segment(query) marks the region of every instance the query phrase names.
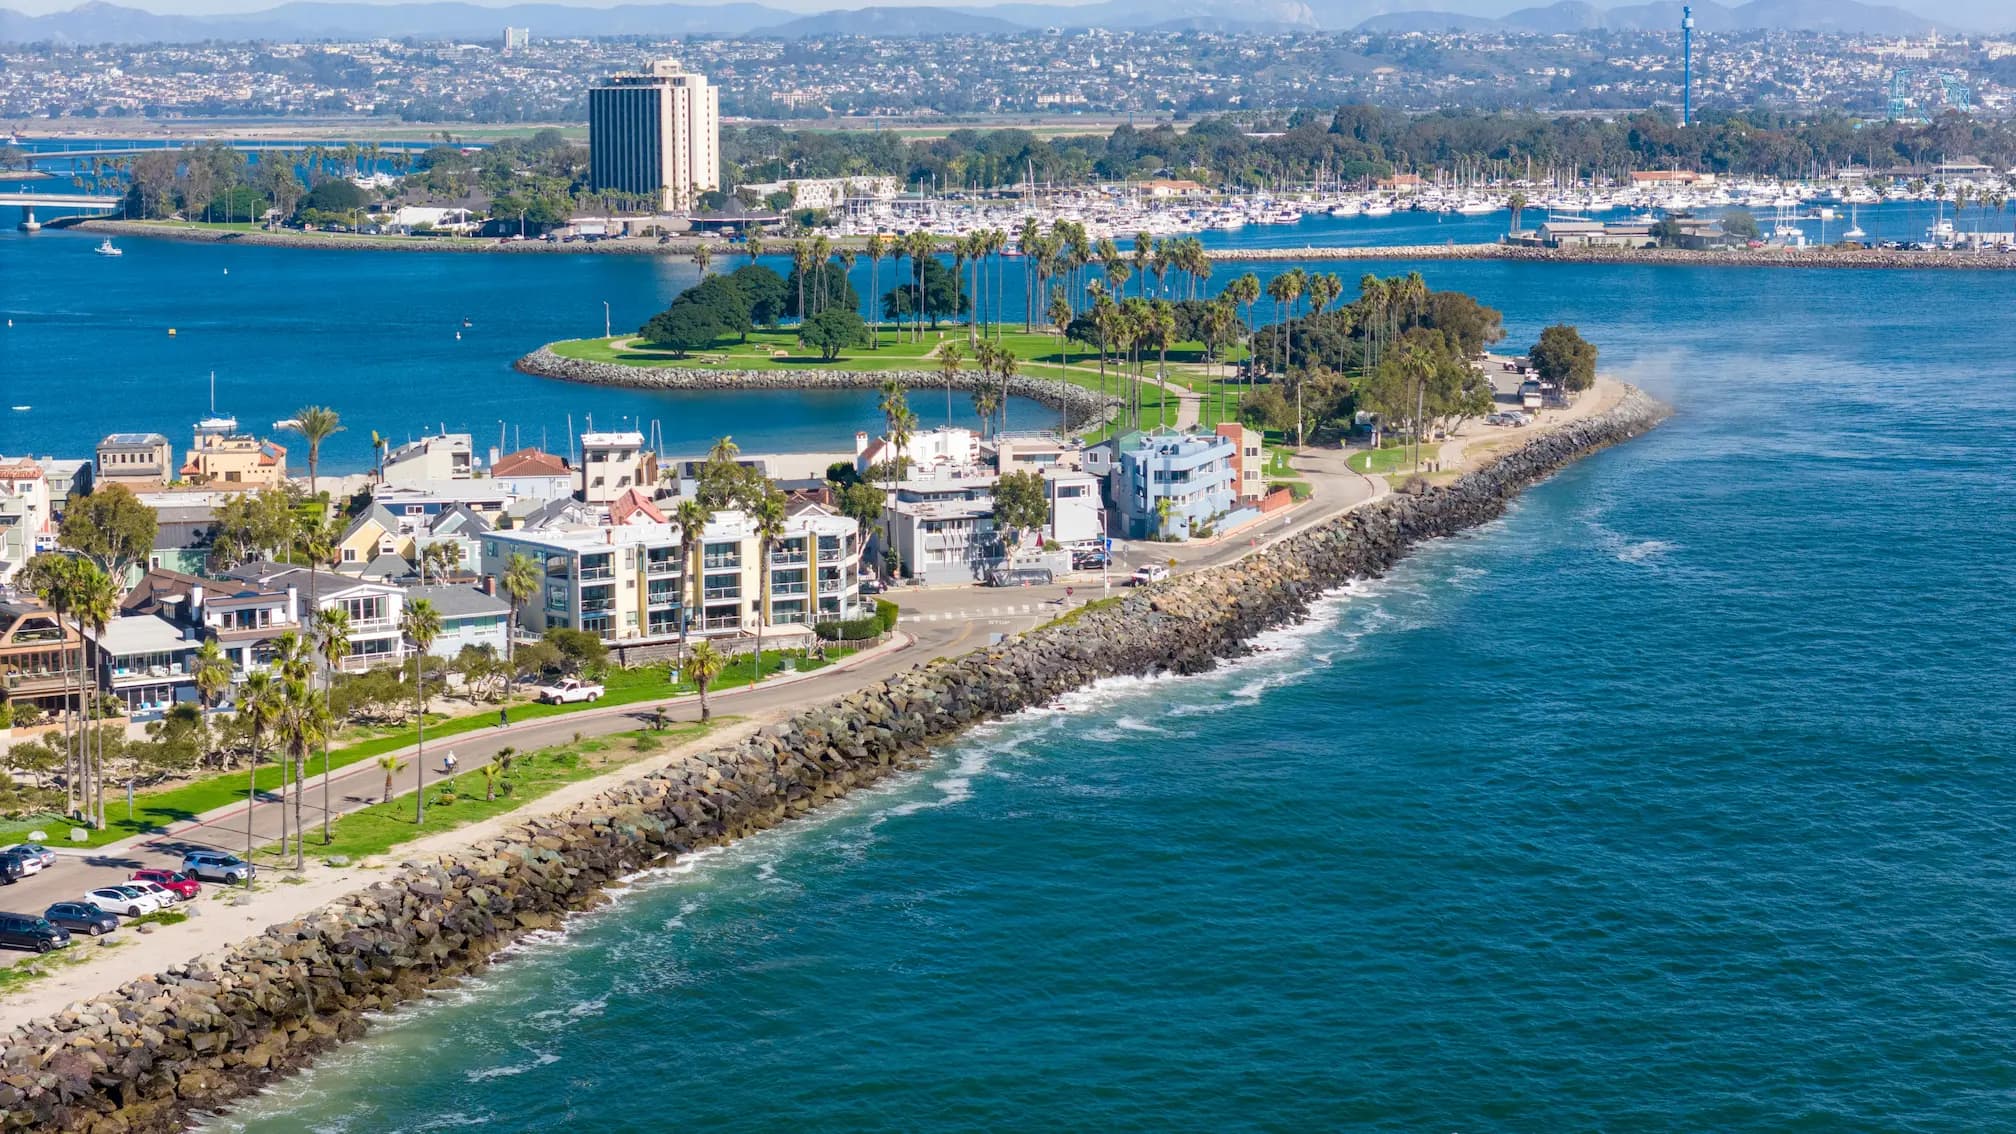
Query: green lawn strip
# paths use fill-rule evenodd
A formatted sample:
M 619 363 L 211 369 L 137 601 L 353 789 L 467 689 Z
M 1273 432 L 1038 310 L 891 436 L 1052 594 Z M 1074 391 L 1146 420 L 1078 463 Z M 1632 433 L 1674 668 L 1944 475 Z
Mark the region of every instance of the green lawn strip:
M 516 755 L 508 772 L 500 773 L 495 799 L 486 799 L 487 779 L 480 769 L 462 773 L 449 781 L 429 784 L 425 820 L 416 826 L 412 796 L 399 797 L 346 814 L 335 821 L 329 846 L 317 845 L 311 835 L 308 851 L 316 857 L 348 856 L 352 861 L 389 852 L 392 848 L 417 838 L 463 827 L 520 808 L 568 784 L 588 779 L 705 735 L 726 719 L 719 718 L 708 724 L 681 724 L 660 732 L 644 730 L 614 734 Z
M 20 831 L 7 841 L 20 841 L 30 829 L 49 832 L 52 844 L 82 847 L 100 846 L 135 835 L 160 831 L 171 825 L 247 799 L 248 774 L 240 769 L 170 788 L 136 794 L 132 817 L 127 818 L 123 799 L 108 799 L 108 825 L 76 843 L 68 839 L 69 821 L 56 816 L 45 823 L 6 825 L 0 832 Z M 667 682 L 668 666 L 663 664 L 611 671 L 605 678 L 606 695 L 594 705 L 519 703 L 508 706 L 511 721 L 549 718 L 582 711 L 674 697 L 696 691 L 692 681 Z M 417 744 L 416 732 L 411 726 L 330 752 L 329 768 L 339 769 Z M 823 660 L 804 657 L 797 652 L 764 650 L 764 678 L 777 677 L 787 659 L 798 673 L 824 668 L 856 651 L 834 645 Z M 427 724 L 426 736 L 429 743 L 495 727 L 498 719 L 495 708 Z M 747 654 L 739 655 L 711 685 L 721 691 L 748 685 L 755 670 Z M 270 750 L 262 753 L 262 764 L 255 776 L 259 791 L 272 791 L 280 786 L 282 770 Z M 311 783 L 322 772 L 322 755 L 314 752 L 307 761 Z
M 1377 474 L 1388 474 L 1413 468 L 1415 463 L 1413 446 L 1405 445 L 1393 445 L 1373 450 L 1367 450 L 1352 454 L 1348 459 L 1348 466 L 1355 472 Z
M 1125 595 L 1116 595 L 1088 601 L 1056 617 L 1037 629 L 1041 630 L 1053 627 L 1072 624 L 1092 611 L 1117 605 L 1125 599 Z

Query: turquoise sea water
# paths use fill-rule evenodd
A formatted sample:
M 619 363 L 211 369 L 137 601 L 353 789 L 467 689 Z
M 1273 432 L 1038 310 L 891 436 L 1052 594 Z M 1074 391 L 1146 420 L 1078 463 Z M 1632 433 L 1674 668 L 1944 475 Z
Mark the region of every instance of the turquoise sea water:
M 1516 344 L 1563 317 L 1603 346 L 1605 367 L 1673 401 L 1678 417 L 1537 487 L 1497 524 L 1425 549 L 1387 578 L 1352 586 L 1251 658 L 1206 677 L 1112 684 L 962 738 L 924 770 L 797 825 L 637 881 L 618 904 L 526 946 L 478 980 L 383 1021 L 371 1036 L 214 1123 L 218 1130 L 942 1130 L 1985 1130 L 2015 1126 L 2016 740 L 2015 396 L 2016 280 L 1999 274 L 1774 271 L 1479 264 L 1420 264 L 1433 286 L 1462 288 L 1505 310 Z M 493 277 L 479 322 L 516 329 L 656 268 L 629 259 L 374 257 L 342 270 L 304 254 L 271 270 L 362 323 L 443 305 L 425 280 Z M 372 370 L 340 353 L 343 337 L 250 307 L 231 333 L 302 397 Z M 108 363 L 44 382 L 38 402 L 85 396 L 163 411 L 129 372 Z M 431 360 L 373 390 L 386 408 L 432 373 L 473 399 L 475 369 Z M 526 383 L 497 397 L 572 405 L 601 394 Z M 97 310 L 168 301 L 108 285 Z M 5 379 L 52 369 L 7 349 Z

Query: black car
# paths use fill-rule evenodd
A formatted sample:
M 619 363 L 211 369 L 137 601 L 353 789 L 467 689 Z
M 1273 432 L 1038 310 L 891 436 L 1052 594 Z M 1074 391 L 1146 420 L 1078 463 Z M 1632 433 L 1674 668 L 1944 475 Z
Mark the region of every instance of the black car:
M 1074 570 L 1088 570 L 1104 568 L 1109 565 L 1109 557 L 1105 552 L 1096 550 L 1074 552 L 1072 556 L 1072 565 Z
M 27 871 L 24 853 L 19 851 L 0 851 L 0 884 L 12 884 L 24 876 Z
M 0 913 L 0 944 L 30 949 L 42 954 L 70 944 L 70 932 L 52 923 L 47 918 L 24 915 Z
M 54 903 L 45 911 L 44 916 L 50 922 L 65 929 L 87 933 L 92 936 L 98 936 L 116 929 L 119 923 L 117 916 L 85 903 L 67 901 Z

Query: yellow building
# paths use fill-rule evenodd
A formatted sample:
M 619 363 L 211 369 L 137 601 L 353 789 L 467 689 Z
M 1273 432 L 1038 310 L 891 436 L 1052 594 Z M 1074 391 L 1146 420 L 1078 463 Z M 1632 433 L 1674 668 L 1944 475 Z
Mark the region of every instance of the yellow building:
M 286 480 L 286 448 L 238 431 L 236 420 L 231 418 L 209 418 L 197 424 L 194 431 L 194 443 L 179 473 L 182 480 L 214 488 L 233 489 L 237 488 L 256 489 L 279 486 Z

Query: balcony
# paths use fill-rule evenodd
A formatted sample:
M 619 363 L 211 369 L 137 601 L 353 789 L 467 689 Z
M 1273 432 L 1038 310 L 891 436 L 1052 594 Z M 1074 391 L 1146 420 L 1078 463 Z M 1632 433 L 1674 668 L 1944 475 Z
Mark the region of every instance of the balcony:
M 678 575 L 681 571 L 681 561 L 676 559 L 654 560 L 647 561 L 646 572 L 647 576 L 653 578 L 660 578 Z
M 588 567 L 584 566 L 580 570 L 578 577 L 583 581 L 602 580 L 614 580 L 614 567 L 608 566 Z
M 741 620 L 739 615 L 711 616 L 699 620 L 699 626 L 702 630 L 711 631 L 741 629 Z
M 795 583 L 773 585 L 771 593 L 773 597 L 802 596 L 808 594 L 809 588 L 805 582 L 793 582 Z
M 581 609 L 584 614 L 603 613 L 615 610 L 616 603 L 613 598 L 595 599 L 584 598 L 581 603 Z
M 737 587 L 706 588 L 703 593 L 704 600 L 711 602 L 719 600 L 736 600 L 741 598 L 741 592 L 738 585 Z
M 703 556 L 703 568 L 707 570 L 739 570 L 741 566 L 741 556 L 737 555 Z
M 647 593 L 647 606 L 658 607 L 670 606 L 679 604 L 682 599 L 681 591 L 674 589 L 658 590 L 654 589 Z
M 803 566 L 809 563 L 809 554 L 803 551 L 776 553 L 770 557 L 771 566 L 776 567 L 782 567 Z

